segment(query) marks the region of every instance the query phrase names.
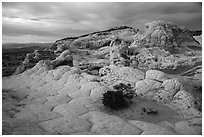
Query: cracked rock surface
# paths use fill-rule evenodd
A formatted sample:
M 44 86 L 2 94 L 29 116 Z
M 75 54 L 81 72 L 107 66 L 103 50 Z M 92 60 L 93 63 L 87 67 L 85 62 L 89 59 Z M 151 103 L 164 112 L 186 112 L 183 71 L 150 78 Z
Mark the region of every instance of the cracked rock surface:
M 67 66 L 61 66 L 54 69 L 50 69 L 49 64 L 45 61 L 40 61 L 36 66 L 18 75 L 9 77 L 4 77 L 2 81 L 3 97 L 3 106 L 2 104 L 3 114 L 2 120 L 3 128 L 3 134 L 25 134 L 34 135 L 39 134 L 54 135 L 61 134 L 65 135 L 69 134 L 84 135 L 101 134 L 110 135 L 131 135 L 164 134 L 201 134 L 202 118 L 201 119 L 202 113 L 195 108 L 194 102 L 194 97 L 181 88 L 181 83 L 175 79 L 167 78 L 164 73 L 157 71 L 157 72 L 150 70 L 145 73 L 137 69 L 126 67 L 109 66 L 100 70 L 101 77 L 93 76 L 83 72 L 76 68 Z M 175 111 L 179 114 L 179 119 L 176 121 L 168 121 L 163 119 L 157 122 L 146 122 L 139 118 L 130 119 L 122 114 L 118 116 L 119 112 L 111 113 L 109 110 L 105 109 L 101 101 L 103 93 L 110 89 L 111 85 L 115 84 L 118 81 L 131 83 L 134 86 L 136 94 L 144 99 L 154 99 L 156 102 L 161 103 L 166 107 Z M 132 112 L 138 107 L 137 106 L 133 106 L 123 113 L 126 113 L 127 111 Z M 157 116 L 146 116 L 146 113 L 144 117 L 152 118 Z M 143 101 L 144 106 L 148 107 L 148 105 Z M 139 106 L 143 103 L 138 103 Z

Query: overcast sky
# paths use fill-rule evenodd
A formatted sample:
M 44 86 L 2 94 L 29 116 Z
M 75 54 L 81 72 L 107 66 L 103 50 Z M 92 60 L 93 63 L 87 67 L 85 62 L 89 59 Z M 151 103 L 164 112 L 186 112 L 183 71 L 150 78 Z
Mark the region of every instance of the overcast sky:
M 70 36 L 76 36 L 82 34 L 105 29 L 115 26 L 125 25 L 141 29 L 144 27 L 144 24 L 155 20 L 161 20 L 173 22 L 179 25 L 185 26 L 191 29 L 201 29 L 202 25 L 202 8 L 201 3 L 142 3 L 112 3 L 108 2 L 98 3 L 30 3 L 19 3 L 21 2 L 16 3 L 12 2 L 8 3 L 4 2 L 2 9 L 2 31 L 3 43 L 10 42 L 53 42 L 59 39 Z

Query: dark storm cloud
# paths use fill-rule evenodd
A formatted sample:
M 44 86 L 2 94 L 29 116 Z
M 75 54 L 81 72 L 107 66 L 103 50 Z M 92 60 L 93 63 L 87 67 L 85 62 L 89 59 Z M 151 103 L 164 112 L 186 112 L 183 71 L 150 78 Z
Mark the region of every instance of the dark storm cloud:
M 196 29 L 201 28 L 202 24 L 202 7 L 201 3 L 157 3 L 159 2 L 151 3 L 113 3 L 107 2 L 109 3 L 45 3 L 41 2 L 37 3 L 15 3 L 8 2 L 10 3 L 3 3 L 2 7 L 2 20 L 3 42 L 8 42 L 7 38 L 15 40 L 15 37 L 18 37 L 18 39 L 23 38 L 28 37 L 28 42 L 33 35 L 33 40 L 37 37 L 47 37 L 47 39 L 54 41 L 59 38 L 60 38 L 82 34 L 94 31 L 101 30 L 115 26 L 122 25 L 128 25 L 137 28 L 142 28 L 146 22 L 150 22 L 154 20 L 163 20 L 173 22 L 179 25 L 182 25 L 192 29 Z

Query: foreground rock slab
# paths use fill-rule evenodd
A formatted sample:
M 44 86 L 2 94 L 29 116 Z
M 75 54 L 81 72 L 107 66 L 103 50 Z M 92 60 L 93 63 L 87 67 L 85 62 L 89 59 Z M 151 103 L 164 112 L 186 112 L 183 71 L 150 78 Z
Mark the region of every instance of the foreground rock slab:
M 3 107 L 3 134 L 28 134 L 32 135 L 37 134 L 64 134 L 90 134 L 121 135 L 166 134 L 201 134 L 201 118 L 202 114 L 197 111 L 192 103 L 194 98 L 183 90 L 180 89 L 180 83 L 173 79 L 166 79 L 162 73 L 157 72 L 157 76 L 153 76 L 150 72 L 145 73 L 139 70 L 127 67 L 123 67 L 119 69 L 115 66 L 111 66 L 107 69 L 101 70 L 102 77 L 93 76 L 82 72 L 77 68 L 66 66 L 61 66 L 54 69 L 50 69 L 46 62 L 41 61 L 34 67 L 26 71 L 19 75 L 3 78 L 2 83 L 2 87 L 5 92 L 5 98 L 2 103 L 7 105 L 7 107 Z M 159 91 L 163 90 L 171 96 L 166 98 L 165 105 L 174 108 L 175 104 L 180 115 L 189 114 L 188 116 L 184 116 L 182 120 L 172 124 L 172 126 L 162 126 L 158 123 L 150 123 L 139 120 L 125 119 L 115 115 L 108 113 L 102 109 L 101 98 L 103 93 L 107 91 L 113 83 L 108 81 L 108 77 L 105 76 L 112 76 L 113 79 L 117 77 L 122 82 L 128 82 L 135 86 L 144 97 L 152 97 L 157 99 L 154 95 Z M 186 107 L 184 103 L 186 103 L 191 107 Z M 108 84 L 103 84 L 105 80 Z M 100 79 L 104 79 L 101 82 Z

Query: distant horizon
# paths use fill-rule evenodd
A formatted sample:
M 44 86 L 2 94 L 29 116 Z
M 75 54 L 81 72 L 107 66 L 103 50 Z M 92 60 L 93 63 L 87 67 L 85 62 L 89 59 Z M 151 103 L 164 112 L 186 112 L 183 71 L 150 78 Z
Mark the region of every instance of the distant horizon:
M 44 44 L 55 43 L 53 42 L 5 42 L 3 43 L 2 41 L 2 44 L 30 44 L 34 43 L 32 44 L 36 43 L 41 44 L 41 43 Z
M 136 29 L 143 30 L 145 23 L 151 22 L 155 20 L 163 20 L 168 22 L 172 22 L 180 26 L 184 26 L 189 29 L 194 30 L 202 30 L 202 2 L 133 2 L 63 2 L 2 2 L 2 43 L 53 43 L 57 40 L 68 37 L 73 37 L 97 31 L 101 31 L 110 28 L 120 26 L 128 26 L 132 27 Z
M 50 41 L 51 42 L 46 41 L 48 42 L 44 41 L 46 42 L 38 41 L 40 42 L 34 41 L 32 41 L 28 42 L 30 41 L 26 42 L 2 42 L 2 44 L 23 44 L 36 43 L 46 43 L 44 44 L 49 43 L 53 43 L 58 40 L 60 39 L 67 38 L 65 37 L 57 39 L 56 40 L 52 42 Z M 89 34 L 87 33 L 83 33 L 85 34 L 81 34 L 74 36 L 66 36 L 69 37 L 78 37 L 79 36 Z M 201 29 L 193 29 L 193 31 L 199 30 L 203 30 Z M 103 30 L 109 29 L 110 28 L 107 28 Z M 126 25 L 121 25 L 121 26 L 125 26 Z M 97 30 L 100 31 L 104 31 L 102 30 Z M 119 26 L 115 26 L 115 27 L 119 27 Z M 129 26 L 127 27 L 131 27 L 133 26 Z M 88 32 L 91 33 L 93 32 Z M 136 29 L 135 27 L 134 29 Z M 189 28 L 189 30 L 190 30 L 190 29 Z M 95 30 L 95 32 L 96 32 L 96 31 Z

